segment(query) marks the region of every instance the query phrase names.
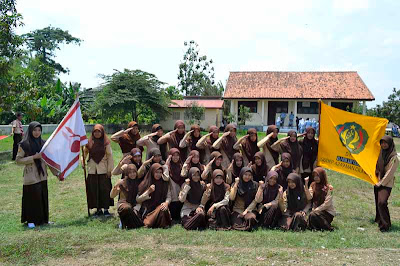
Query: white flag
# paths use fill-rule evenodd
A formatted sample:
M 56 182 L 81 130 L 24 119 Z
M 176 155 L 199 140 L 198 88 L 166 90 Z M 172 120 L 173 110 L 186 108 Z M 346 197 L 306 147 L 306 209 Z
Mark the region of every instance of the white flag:
M 63 180 L 78 166 L 79 162 L 80 147 L 87 144 L 88 142 L 80 108 L 80 103 L 78 97 L 64 118 L 50 137 L 43 146 L 41 151 L 43 160 L 51 167 L 55 168 L 60 172 L 59 179 Z

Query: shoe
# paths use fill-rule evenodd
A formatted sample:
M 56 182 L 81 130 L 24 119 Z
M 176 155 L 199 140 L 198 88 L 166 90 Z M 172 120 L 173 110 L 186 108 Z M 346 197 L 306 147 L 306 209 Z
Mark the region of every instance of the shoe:
M 28 228 L 30 229 L 34 229 L 35 228 L 35 224 L 33 223 L 28 223 Z
M 102 216 L 103 215 L 103 211 L 100 209 L 99 211 L 98 209 L 94 215 L 97 216 Z
M 48 220 L 48 225 L 53 225 L 54 223 L 55 222 L 49 221 Z
M 106 217 L 110 217 L 111 215 L 108 210 L 109 209 L 105 209 L 104 212 L 104 216 Z
M 120 221 L 119 225 L 119 229 L 122 229 L 122 222 Z

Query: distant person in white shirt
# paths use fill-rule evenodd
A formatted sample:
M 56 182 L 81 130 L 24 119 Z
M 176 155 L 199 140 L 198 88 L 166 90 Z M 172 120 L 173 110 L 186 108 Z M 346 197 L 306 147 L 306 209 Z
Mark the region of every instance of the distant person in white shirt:
M 16 115 L 16 120 L 15 120 L 11 123 L 12 127 L 11 136 L 13 136 L 13 149 L 12 160 L 15 160 L 18 150 L 18 144 L 22 141 L 23 133 L 24 135 L 22 124 L 23 114 L 18 112 Z

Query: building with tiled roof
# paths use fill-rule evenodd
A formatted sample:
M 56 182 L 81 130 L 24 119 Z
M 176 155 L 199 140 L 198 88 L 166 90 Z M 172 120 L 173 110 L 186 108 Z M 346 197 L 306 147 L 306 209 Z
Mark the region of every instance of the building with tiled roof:
M 224 102 L 221 97 L 213 96 L 185 96 L 183 100 L 172 100 L 169 106 L 170 114 L 165 120 L 161 122 L 162 127 L 166 130 L 172 130 L 174 126 L 175 120 L 184 120 L 184 121 L 188 128 L 190 127 L 189 122 L 192 118 L 184 111 L 194 103 L 201 107 L 205 107 L 205 111 L 200 124 L 200 127 L 207 130 L 209 126 L 214 125 L 220 125 L 222 121 L 223 106 Z
M 249 107 L 252 114 L 251 120 L 246 122 L 246 125 L 262 126 L 271 124 L 275 124 L 275 122 L 280 113 L 294 114 L 294 117 L 315 119 L 318 120 L 319 107 L 318 102 L 319 98 L 330 105 L 344 110 L 349 109 L 363 102 L 365 111 L 365 102 L 376 100 L 357 72 L 352 71 L 346 72 L 268 72 L 231 72 L 228 79 L 223 99 L 231 101 L 231 113 L 237 115 L 241 105 Z M 289 122 L 289 115 L 287 115 L 285 121 L 286 126 Z

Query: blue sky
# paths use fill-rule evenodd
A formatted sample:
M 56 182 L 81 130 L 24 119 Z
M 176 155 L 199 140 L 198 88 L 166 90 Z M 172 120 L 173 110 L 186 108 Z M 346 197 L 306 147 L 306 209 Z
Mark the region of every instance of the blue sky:
M 17 8 L 24 18 L 25 27 L 21 28 L 17 33 L 24 33 L 51 25 L 68 31 L 74 36 L 83 39 L 81 46 L 65 45 L 57 54 L 57 61 L 70 69 L 70 75 L 61 75 L 62 81 L 72 81 L 81 83 L 83 87 L 94 87 L 100 84 L 97 74 L 111 74 L 114 69 L 140 69 L 155 74 L 160 80 L 172 85 L 177 85 L 178 66 L 184 52 L 184 40 L 194 40 L 199 44 L 200 52 L 213 59 L 216 72 L 216 81 L 221 80 L 225 85 L 230 71 L 357 71 L 376 98 L 375 102 L 368 103 L 369 108 L 379 104 L 388 97 L 393 87 L 400 88 L 399 62 L 400 56 L 400 24 L 398 20 L 400 1 L 392 0 L 373 1 L 369 0 L 250 1 L 124 1 L 101 1 L 77 0 L 61 1 L 39 0 L 18 0 Z

